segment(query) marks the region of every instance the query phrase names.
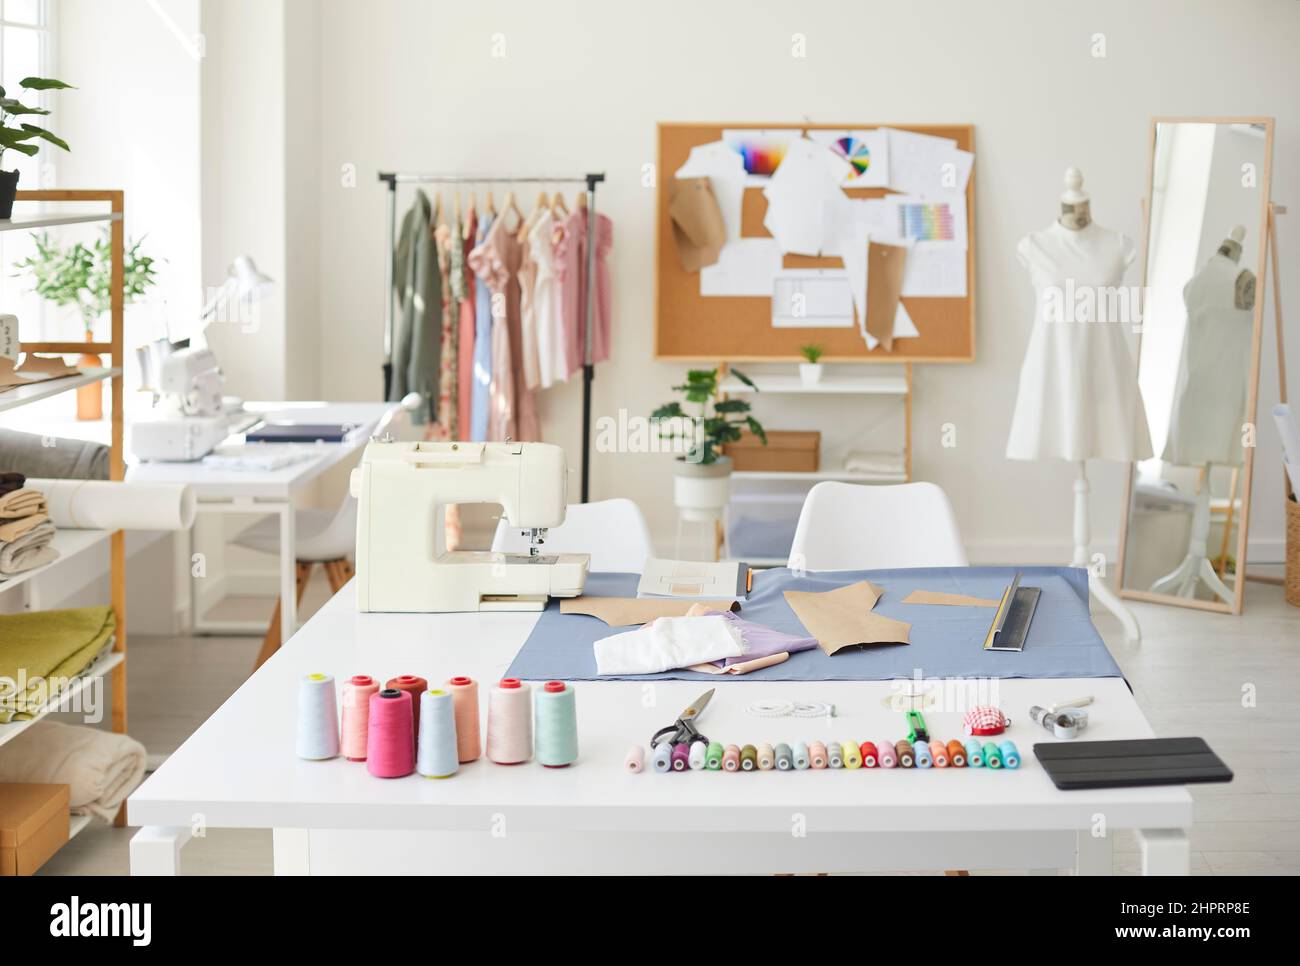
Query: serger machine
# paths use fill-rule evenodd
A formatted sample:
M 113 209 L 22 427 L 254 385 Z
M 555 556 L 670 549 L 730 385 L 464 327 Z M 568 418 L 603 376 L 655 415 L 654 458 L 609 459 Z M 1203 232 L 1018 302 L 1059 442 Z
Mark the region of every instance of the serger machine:
M 356 548 L 356 582 L 360 612 L 439 612 L 543 609 L 549 597 L 572 597 L 582 594 L 590 560 L 587 554 L 542 554 L 547 528 L 563 524 L 566 509 L 567 471 L 564 451 L 553 444 L 535 443 L 399 442 L 386 439 L 370 442 L 351 478 L 351 491 L 359 500 Z M 528 532 L 531 544 L 528 555 L 443 549 L 440 537 L 445 506 L 462 503 L 499 503 L 509 526 Z

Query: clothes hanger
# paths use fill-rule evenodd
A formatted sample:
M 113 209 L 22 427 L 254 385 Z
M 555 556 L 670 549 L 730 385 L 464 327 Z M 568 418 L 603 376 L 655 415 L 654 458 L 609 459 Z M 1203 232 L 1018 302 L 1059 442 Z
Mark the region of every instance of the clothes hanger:
M 529 233 L 540 219 L 542 213 L 549 208 L 549 198 L 543 190 L 538 196 L 533 210 L 519 230 L 518 239 L 522 242 L 526 240 Z
M 576 199 L 576 208 L 583 210 L 587 209 L 588 203 L 587 194 L 584 192 L 578 192 Z
M 557 191 L 554 195 L 551 205 L 551 209 L 553 216 L 557 211 L 568 217 L 569 210 L 564 200 L 562 193 Z
M 468 241 L 471 237 L 471 224 L 475 219 L 476 203 L 475 192 L 471 190 L 468 196 L 466 212 L 466 217 L 463 226 L 463 237 Z
M 525 216 L 522 211 L 518 206 L 514 190 L 507 191 L 503 205 L 504 209 L 503 214 L 508 214 L 513 213 L 517 220 L 517 224 L 521 226 L 525 220 Z
M 485 204 L 486 210 L 489 214 L 494 216 L 497 214 L 492 191 L 488 190 L 486 193 L 486 202 Z

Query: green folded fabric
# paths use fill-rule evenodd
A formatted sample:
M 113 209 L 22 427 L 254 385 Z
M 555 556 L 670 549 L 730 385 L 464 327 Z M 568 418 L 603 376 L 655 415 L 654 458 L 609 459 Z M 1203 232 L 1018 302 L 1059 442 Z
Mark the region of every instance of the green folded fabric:
M 113 608 L 106 606 L 0 615 L 0 722 L 29 719 L 42 703 L 63 690 L 93 662 L 114 634 L 116 623 Z

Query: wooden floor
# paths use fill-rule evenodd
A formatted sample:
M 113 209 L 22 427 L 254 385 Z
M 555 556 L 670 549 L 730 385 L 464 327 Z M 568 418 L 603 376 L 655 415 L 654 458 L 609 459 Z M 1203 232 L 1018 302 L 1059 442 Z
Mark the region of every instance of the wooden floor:
M 1300 874 L 1300 747 L 1294 740 L 1300 732 L 1300 609 L 1286 606 L 1279 587 L 1249 583 L 1246 613 L 1240 618 L 1138 603 L 1133 606 L 1145 634 L 1140 646 L 1125 645 L 1117 622 L 1107 614 L 1096 614 L 1097 623 L 1159 735 L 1202 735 L 1235 770 L 1234 783 L 1193 787 L 1196 808 L 1192 863 L 1193 874 Z M 156 754 L 176 748 L 245 679 L 261 641 L 254 638 L 149 638 L 131 637 L 131 733 Z M 272 871 L 270 831 L 210 830 L 204 839 L 194 839 L 182 854 L 186 874 L 268 874 Z M 125 874 L 128 870 L 128 841 L 134 830 L 93 826 L 68 845 L 42 870 L 42 874 Z M 1115 872 L 1134 875 L 1138 869 L 1137 844 L 1130 835 L 1116 841 Z M 304 618 L 320 605 L 328 591 L 318 576 L 304 599 Z M 257 602 L 269 615 L 270 603 Z

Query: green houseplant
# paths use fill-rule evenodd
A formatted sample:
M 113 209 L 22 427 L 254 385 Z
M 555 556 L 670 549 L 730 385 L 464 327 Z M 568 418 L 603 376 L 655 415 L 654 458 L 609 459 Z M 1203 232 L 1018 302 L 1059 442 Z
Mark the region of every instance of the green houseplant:
M 746 428 L 766 446 L 767 439 L 765 429 L 752 414 L 750 404 L 743 399 L 721 399 L 718 369 L 695 369 L 688 371 L 685 382 L 672 388 L 683 397 L 663 405 L 652 411 L 651 418 L 658 423 L 660 438 L 681 439 L 687 443 L 686 453 L 677 459 L 674 469 L 674 502 L 684 519 L 694 521 L 717 520 L 728 499 L 732 460 L 721 451 L 725 443 L 738 441 Z M 732 369 L 731 374 L 757 392 L 757 386 L 742 372 Z M 682 402 L 699 409 L 688 413 Z M 675 426 L 665 427 L 666 421 L 677 421 Z
M 800 353 L 806 361 L 799 364 L 799 369 L 801 381 L 804 386 L 815 386 L 820 380 L 823 373 L 823 367 L 820 360 L 824 353 L 823 347 L 818 344 L 808 344 L 800 347 Z
M 18 170 L 3 170 L 3 155 L 6 150 L 13 150 L 30 157 L 38 153 L 39 147 L 34 141 L 43 140 L 66 151 L 71 149 L 64 140 L 51 132 L 22 118 L 49 115 L 49 111 L 43 108 L 25 105 L 20 99 L 11 96 L 0 86 L 0 219 L 11 218 L 19 176 Z M 61 80 L 49 78 L 27 77 L 18 83 L 26 92 L 65 89 L 72 87 Z

